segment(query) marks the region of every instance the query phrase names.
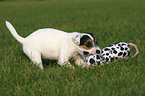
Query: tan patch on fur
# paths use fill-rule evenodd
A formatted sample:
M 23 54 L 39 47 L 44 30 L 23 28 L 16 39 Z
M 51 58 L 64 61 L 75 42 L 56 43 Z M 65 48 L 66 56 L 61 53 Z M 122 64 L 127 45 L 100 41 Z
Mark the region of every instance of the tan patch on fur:
M 88 50 L 92 48 L 93 47 L 87 47 L 86 44 L 90 42 L 92 44 L 93 43 L 91 39 L 88 39 L 86 43 L 84 45 L 80 45 L 80 49 L 81 48 Z
M 86 43 L 85 42 L 85 46 L 88 42 L 93 43 L 91 39 L 88 39 Z

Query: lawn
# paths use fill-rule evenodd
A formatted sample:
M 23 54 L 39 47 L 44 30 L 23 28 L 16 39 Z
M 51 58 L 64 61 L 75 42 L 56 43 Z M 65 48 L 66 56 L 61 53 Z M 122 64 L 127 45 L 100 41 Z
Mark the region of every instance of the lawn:
M 145 21 L 145 0 L 56 0 L 36 1 L 18 0 L 10 1 L 5 0 L 0 2 L 0 68 L 0 96 L 54 96 L 95 96 L 143 96 L 145 93 L 145 80 L 144 76 L 145 62 Z M 94 33 L 99 43 L 100 49 L 111 44 L 123 41 L 129 43 L 131 42 L 137 45 L 140 52 L 137 57 L 131 59 L 131 58 L 127 61 L 124 60 L 115 62 L 111 64 L 102 66 L 103 67 L 96 66 L 96 67 L 87 69 L 87 68 L 82 69 L 82 68 L 76 66 L 75 70 L 64 67 L 57 65 L 55 61 L 45 61 L 45 66 L 44 70 L 40 70 L 38 67 L 33 65 L 23 52 L 21 44 L 14 39 L 5 25 L 6 20 L 12 23 L 16 29 L 19 34 L 24 37 L 28 36 L 30 34 L 37 29 L 49 27 L 70 32 L 90 32 Z M 135 50 L 133 47 L 131 55 L 134 55 Z

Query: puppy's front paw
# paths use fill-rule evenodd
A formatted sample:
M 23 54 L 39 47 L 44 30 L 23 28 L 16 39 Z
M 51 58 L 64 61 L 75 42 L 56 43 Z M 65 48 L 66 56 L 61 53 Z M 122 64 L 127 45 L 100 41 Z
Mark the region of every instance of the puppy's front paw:
M 75 68 L 73 65 L 69 64 L 66 65 L 66 66 L 72 69 L 76 69 Z

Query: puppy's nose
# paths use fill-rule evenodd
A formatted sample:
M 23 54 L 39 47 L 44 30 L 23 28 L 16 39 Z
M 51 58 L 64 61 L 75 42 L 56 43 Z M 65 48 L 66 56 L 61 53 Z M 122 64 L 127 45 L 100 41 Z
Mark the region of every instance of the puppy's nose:
M 98 47 L 98 41 L 97 41 L 94 43 L 96 47 L 97 45 Z

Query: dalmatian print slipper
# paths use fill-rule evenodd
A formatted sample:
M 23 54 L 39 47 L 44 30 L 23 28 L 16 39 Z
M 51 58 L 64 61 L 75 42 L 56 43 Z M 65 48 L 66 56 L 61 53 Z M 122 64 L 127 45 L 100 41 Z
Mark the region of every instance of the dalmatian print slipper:
M 96 54 L 90 54 L 85 58 L 85 62 L 83 67 L 88 66 L 104 65 L 105 62 L 107 64 L 113 61 L 117 61 L 117 60 L 125 58 L 123 59 L 129 59 L 130 55 L 130 46 L 134 46 L 136 50 L 136 53 L 130 58 L 134 58 L 139 52 L 139 50 L 138 50 L 136 45 L 132 43 L 118 42 L 120 43 L 109 45 L 111 46 L 106 47 L 101 50 L 96 50 Z

